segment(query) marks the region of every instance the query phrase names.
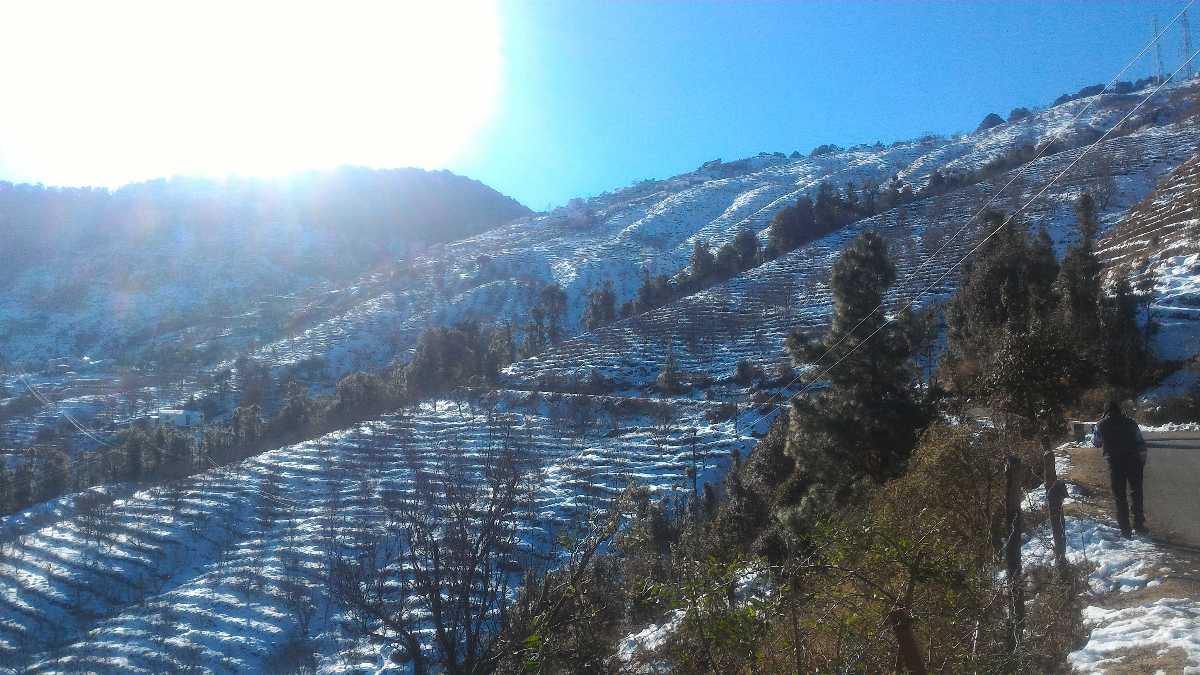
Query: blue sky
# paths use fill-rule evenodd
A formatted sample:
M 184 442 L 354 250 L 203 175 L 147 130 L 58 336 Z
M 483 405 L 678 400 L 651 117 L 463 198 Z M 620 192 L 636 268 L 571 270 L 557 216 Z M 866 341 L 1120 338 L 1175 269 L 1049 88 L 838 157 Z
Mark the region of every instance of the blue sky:
M 469 147 L 448 168 L 481 180 L 537 209 L 623 186 L 640 179 L 673 176 L 714 158 L 735 159 L 762 151 L 807 152 L 821 143 L 887 142 L 931 132 L 971 131 L 989 111 L 1006 115 L 1015 106 L 1048 105 L 1057 95 L 1112 78 L 1149 40 L 1154 15 L 1165 25 L 1187 3 L 1183 1 L 1107 2 L 866 2 L 724 3 L 704 2 L 590 2 L 558 1 L 500 3 L 503 84 L 496 109 Z M 1163 39 L 1168 72 L 1181 61 L 1178 23 Z M 1122 79 L 1135 79 L 1154 72 L 1152 51 Z M 1193 28 L 1200 14 L 1199 4 L 1191 11 Z

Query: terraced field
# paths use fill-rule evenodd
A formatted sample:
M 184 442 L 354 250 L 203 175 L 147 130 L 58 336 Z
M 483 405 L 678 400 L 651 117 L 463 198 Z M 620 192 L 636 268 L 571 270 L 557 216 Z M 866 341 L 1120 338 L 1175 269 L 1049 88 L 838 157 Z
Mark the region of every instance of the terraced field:
M 1200 154 L 1161 178 L 1153 192 L 1138 204 L 1099 241 L 1098 252 L 1105 263 L 1110 283 L 1120 275 L 1127 275 L 1136 288 L 1153 288 L 1154 298 L 1150 310 L 1159 327 L 1154 337 L 1155 350 L 1161 357 L 1183 361 L 1196 358 L 1200 351 L 1200 340 L 1196 338 L 1200 325 Z M 1184 369 L 1173 374 L 1151 394 L 1153 398 L 1182 394 L 1200 378 L 1197 371 Z
M 920 295 L 918 306 L 947 298 L 957 287 L 957 262 L 972 249 L 980 236 L 978 219 L 972 220 L 995 189 L 1009 183 L 1016 171 L 991 181 L 910 204 L 853 224 L 818 241 L 707 290 L 642 315 L 574 338 L 537 358 L 516 363 L 505 372 L 510 386 L 535 389 L 586 381 L 592 369 L 616 382 L 619 390 L 648 391 L 669 349 L 685 371 L 706 373 L 723 382 L 708 395 L 736 397 L 744 391 L 730 379 L 738 360 L 744 359 L 767 367 L 782 359 L 784 338 L 794 329 L 815 330 L 827 325 L 831 300 L 827 280 L 832 265 L 848 241 L 869 229 L 877 229 L 888 239 L 897 261 L 899 281 L 889 300 L 894 311 L 898 301 Z M 1111 178 L 1116 190 L 1100 212 L 1104 222 L 1114 222 L 1149 189 L 1158 175 L 1186 160 L 1200 147 L 1200 133 L 1189 127 L 1165 127 L 1105 141 L 1094 151 L 1115 158 Z M 1060 251 L 1075 238 L 1072 200 L 1082 192 L 1093 190 L 1098 179 L 1091 164 L 1084 160 L 1033 202 L 1020 218 L 1031 227 L 1046 225 Z M 1022 205 L 1081 156 L 1082 149 L 1048 156 L 1023 169 L 1022 177 L 993 206 L 1003 210 Z M 962 236 L 950 237 L 965 226 Z M 930 237 L 931 230 L 943 236 Z
M 607 499 L 633 480 L 660 493 L 686 494 L 692 489 L 688 475 L 694 442 L 701 480 L 714 480 L 734 451 L 746 452 L 755 439 L 734 420 L 710 421 L 713 405 L 675 400 L 669 420 L 655 411 L 653 402 L 578 396 L 544 396 L 513 392 L 502 395 L 491 411 L 477 405 L 445 402 L 394 415 L 312 441 L 274 450 L 240 464 L 87 508 L 78 497 L 60 521 L 35 527 L 16 528 L 5 537 L 0 564 L 0 666 L 5 672 L 75 670 L 161 673 L 201 664 L 221 672 L 256 671 L 273 662 L 293 639 L 303 639 L 326 658 L 353 653 L 358 640 L 322 592 L 331 548 L 351 546 L 354 533 L 384 524 L 384 494 L 408 491 L 412 477 L 403 457 L 414 451 L 423 467 L 433 470 L 456 457 L 475 466 L 481 454 L 500 443 L 500 429 L 507 429 L 536 460 L 541 477 L 535 508 L 545 516 L 545 530 L 523 532 L 526 545 L 535 547 L 575 513 L 581 498 Z M 305 620 L 289 602 L 289 581 L 311 590 L 315 605 Z M 307 632 L 297 628 L 303 620 L 312 622 Z

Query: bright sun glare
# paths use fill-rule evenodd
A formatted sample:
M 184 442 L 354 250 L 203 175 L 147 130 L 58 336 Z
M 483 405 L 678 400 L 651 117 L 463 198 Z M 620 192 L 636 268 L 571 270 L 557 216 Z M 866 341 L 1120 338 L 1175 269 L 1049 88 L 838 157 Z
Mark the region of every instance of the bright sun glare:
M 296 170 L 346 165 L 442 167 L 460 152 L 492 112 L 500 87 L 500 37 L 496 7 L 485 2 L 314 2 L 206 1 L 74 2 L 41 1 L 7 4 L 0 34 L 0 60 L 7 64 L 0 120 L 0 172 L 16 178 L 56 184 L 116 184 L 158 176 L 205 174 L 275 175 Z

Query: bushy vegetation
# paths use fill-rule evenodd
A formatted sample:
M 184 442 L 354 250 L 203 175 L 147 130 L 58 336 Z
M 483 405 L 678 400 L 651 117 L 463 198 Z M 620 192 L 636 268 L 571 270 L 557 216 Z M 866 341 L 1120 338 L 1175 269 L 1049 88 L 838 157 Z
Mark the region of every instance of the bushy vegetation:
M 804 196 L 777 212 L 769 225 L 766 245 L 760 249 L 758 238 L 748 230 L 740 230 L 733 240 L 714 251 L 702 240 L 695 243 L 688 269 L 674 278 L 664 275 L 652 276 L 647 272 L 635 298 L 621 305 L 620 316 L 627 317 L 663 306 L 689 293 L 693 293 L 730 278 L 741 272 L 778 257 L 840 229 L 848 224 L 914 200 L 916 196 L 911 187 L 894 178 L 885 185 L 869 183 L 859 187 L 849 182 L 841 192 L 825 181 L 819 185 L 814 198 Z
M 1147 384 L 1151 355 L 1147 339 L 1154 327 L 1140 328 L 1138 303 L 1127 282 L 1119 282 L 1110 296 L 1102 290 L 1100 264 L 1094 251 L 1095 211 L 1091 197 L 1085 194 L 1076 203 L 1079 240 L 1069 248 L 1061 264 L 1055 259 L 1048 235 L 1042 230 L 1032 239 L 1025 224 L 1005 220 L 1001 213 L 988 214 L 986 231 L 998 230 L 965 265 L 959 293 L 947 308 L 948 346 L 942 364 L 942 379 L 963 404 L 988 405 L 1011 416 L 1012 423 L 1039 426 L 1042 434 L 1061 428 L 1061 417 L 1068 403 L 1095 387 L 1106 387 L 1125 399 Z
M 680 672 L 1045 672 L 1059 669 L 1082 629 L 1078 569 L 1026 570 L 1033 599 L 1028 613 L 1013 613 L 1011 592 L 999 581 L 1006 541 L 1005 471 L 1014 452 L 1029 466 L 1039 466 L 1045 427 L 1015 424 L 988 429 L 937 422 L 943 412 L 967 405 L 972 392 L 985 392 L 1000 409 L 1019 417 L 1017 386 L 1044 409 L 1046 391 L 1073 397 L 1081 390 L 1058 370 L 1027 385 L 996 380 L 996 372 L 1045 366 L 1044 355 L 1071 343 L 1073 332 L 1063 329 L 1014 342 L 1019 330 L 1080 318 L 1082 292 L 1088 265 L 1063 273 L 1045 255 L 1045 244 L 1013 230 L 968 273 L 968 282 L 953 304 L 955 357 L 942 366 L 952 390 L 939 398 L 920 382 L 912 358 L 922 328 L 929 325 L 908 314 L 889 324 L 879 310 L 896 273 L 881 237 L 869 232 L 849 245 L 833 271 L 834 318 L 827 335 L 792 335 L 787 348 L 798 364 L 826 356 L 846 367 L 829 372 L 827 389 L 795 405 L 779 419 L 746 459 L 735 453 L 721 486 L 698 486 L 684 498 L 658 499 L 632 485 L 617 499 L 590 501 L 579 514 L 577 530 L 559 537 L 562 564 L 528 572 L 516 601 L 500 608 L 488 638 L 471 643 L 440 643 L 420 668 L 449 669 L 486 660 L 488 672 L 597 672 L 646 667 Z M 660 644 L 650 652 L 617 654 L 620 640 L 652 623 L 662 626 Z M 997 359 L 973 370 L 962 365 L 986 348 L 969 329 L 999 326 Z M 403 615 L 347 591 L 350 606 L 376 610 L 382 624 Z M 665 390 L 679 386 L 681 374 L 668 351 L 658 383 Z M 347 589 L 374 587 L 352 566 Z M 998 282 L 1005 304 L 984 289 L 985 279 Z M 751 363 L 738 368 L 744 378 L 758 376 Z M 410 627 L 399 624 L 392 639 L 401 641 Z M 501 576 L 477 577 L 479 584 L 500 583 Z M 1023 473 L 1019 479 L 1028 486 L 1037 478 Z M 1102 293 L 1092 311 L 1102 316 Z M 1086 240 L 1076 254 L 1087 258 Z
M 1031 239 L 1023 223 L 1003 228 L 965 272 L 961 291 L 948 308 L 949 346 L 939 377 L 950 389 L 940 393 L 921 385 L 912 362 L 913 347 L 929 324 L 907 315 L 886 326 L 879 308 L 895 273 L 881 239 L 869 232 L 848 247 L 833 271 L 834 313 L 831 331 L 820 339 L 796 333 L 787 345 L 797 363 L 839 362 L 824 392 L 795 405 L 744 461 L 736 457 L 720 491 L 710 488 L 672 519 L 657 512 L 640 530 L 658 535 L 641 549 L 621 549 L 622 563 L 641 556 L 657 598 L 665 599 L 658 618 L 674 617 L 668 644 L 645 659 L 680 672 L 869 672 L 899 669 L 945 672 L 1044 672 L 1058 669 L 1082 632 L 1077 569 L 1027 570 L 1027 579 L 1038 579 L 1030 611 L 1015 630 L 1010 601 L 997 581 L 1004 541 L 1004 473 L 1008 454 L 1017 453 L 1025 466 L 1039 467 L 1045 443 L 1061 431 L 1061 411 L 1095 386 L 1137 387 L 1129 361 L 1149 358 L 1134 299 L 1123 284 L 1104 294 L 1093 252 L 1094 209 L 1086 196 L 1077 205 L 1081 237 L 1060 267 L 1044 232 Z M 990 406 L 1001 415 L 999 428 L 981 429 L 933 423 L 939 410 L 961 411 L 973 403 Z M 738 370 L 745 380 L 755 375 L 749 362 Z M 995 213 L 988 218 L 994 229 L 1004 218 Z M 614 633 L 604 625 L 595 634 Z

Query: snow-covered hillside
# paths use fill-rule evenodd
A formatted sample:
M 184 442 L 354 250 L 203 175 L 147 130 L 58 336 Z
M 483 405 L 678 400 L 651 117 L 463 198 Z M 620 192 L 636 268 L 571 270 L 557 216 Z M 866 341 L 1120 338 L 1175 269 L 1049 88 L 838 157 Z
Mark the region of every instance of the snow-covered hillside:
M 1137 95 L 1103 95 L 1075 100 L 981 132 L 950 138 L 932 136 L 885 146 L 864 146 L 812 157 L 791 159 L 777 152 L 728 163 L 709 162 L 698 170 L 668 179 L 642 182 L 552 213 L 531 217 L 450 245 L 422 261 L 421 273 L 390 282 L 356 285 L 364 297 L 358 309 L 333 316 L 298 335 L 261 348 L 260 355 L 283 363 L 334 354 L 335 368 L 366 365 L 352 357 L 343 340 L 376 363 L 397 354 L 423 326 L 470 318 L 485 321 L 509 318 L 527 302 L 531 286 L 554 282 L 565 288 L 569 300 L 567 326 L 578 326 L 587 291 L 611 281 L 619 303 L 633 297 L 645 274 L 674 274 L 686 268 L 695 242 L 704 240 L 713 248 L 732 240 L 740 229 L 751 229 L 765 242 L 765 229 L 778 211 L 826 181 L 839 188 L 847 183 L 885 182 L 895 175 L 920 190 L 933 172 L 980 170 L 989 162 L 1025 144 L 1057 143 L 1070 148 L 1095 139 L 1131 111 L 1148 91 Z M 1081 163 L 1063 187 L 1046 194 L 1046 202 L 1060 202 L 1092 181 L 1105 181 L 1099 172 L 1114 174 L 1118 192 L 1104 213 L 1110 220 L 1148 193 L 1156 176 L 1183 161 L 1195 145 L 1189 125 L 1168 125 L 1172 111 L 1189 105 L 1200 83 L 1192 81 L 1161 90 L 1124 125 L 1130 134 L 1119 134 L 1090 159 Z M 1047 154 L 1039 165 L 1045 168 L 1018 181 L 996 204 L 1001 208 L 1014 209 L 1020 193 L 1030 197 L 1055 168 L 1066 168 L 1072 153 Z M 957 232 L 964 210 L 980 204 L 978 197 L 993 186 L 994 180 L 964 192 L 962 196 L 947 195 L 948 213 L 933 220 Z M 922 213 L 942 206 L 938 199 L 902 208 L 916 233 L 922 231 Z M 877 217 L 884 222 L 898 218 L 899 210 Z
M 732 162 L 708 162 L 698 170 L 665 180 L 647 181 L 517 222 L 364 273 L 348 285 L 312 284 L 239 257 L 251 269 L 231 268 L 212 275 L 214 294 L 256 309 L 247 313 L 216 312 L 208 305 L 178 306 L 179 321 L 148 338 L 164 359 L 139 375 L 153 382 L 122 392 L 116 372 L 49 373 L 32 379 L 53 405 L 0 422 L 0 444 L 23 446 L 41 426 L 60 426 L 82 446 L 95 443 L 66 424 L 62 412 L 73 412 L 105 429 L 111 422 L 181 404 L 233 364 L 226 346 L 252 347 L 267 324 L 278 328 L 251 353 L 277 370 L 306 368 L 316 376 L 302 378 L 327 387 L 347 372 L 383 367 L 396 358 L 404 360 L 424 328 L 472 319 L 484 322 L 523 317 L 543 284 L 554 282 L 567 290 L 567 330 L 578 326 L 587 290 L 612 282 L 619 303 L 634 296 L 645 274 L 672 274 L 685 268 L 696 240 L 717 247 L 746 227 L 765 240 L 765 229 L 777 211 L 822 183 L 885 181 L 896 174 L 920 189 L 932 172 L 972 171 L 1025 144 L 1077 145 L 1094 139 L 1132 109 L 1141 96 L 1104 95 L 1072 101 L 984 131 L 950 139 L 934 137 L 792 159 L 775 153 Z M 963 255 L 978 223 L 970 219 L 997 189 L 1013 181 L 992 206 L 1013 211 L 1080 155 L 1078 150 L 1047 153 L 1033 165 L 874 216 L 711 289 L 579 338 L 512 368 L 510 385 L 531 388 L 575 380 L 595 369 L 631 391 L 641 390 L 657 371 L 669 343 L 685 369 L 724 379 L 742 357 L 768 369 L 782 357 L 782 339 L 790 329 L 821 325 L 829 308 L 823 280 L 842 244 L 864 228 L 880 228 L 892 241 L 901 271 L 900 295 L 910 295 L 938 281 L 922 302 L 953 291 L 955 276 L 947 267 Z M 1192 81 L 1163 89 L 1135 114 L 1122 133 L 1100 145 L 1030 207 L 1029 222 L 1047 225 L 1061 247 L 1072 237 L 1070 200 L 1084 189 L 1109 193 L 1101 207 L 1105 226 L 1149 194 L 1157 177 L 1187 160 L 1198 144 L 1191 123 L 1167 124 L 1193 101 L 1200 84 Z M 0 303 L 4 338 L 0 351 L 11 362 L 38 352 L 60 332 L 92 334 L 97 314 L 121 318 L 118 293 L 105 303 L 81 305 L 67 323 L 43 334 Z M 934 261 L 926 259 L 937 242 L 967 226 Z M 24 383 L 9 376 L 2 397 L 26 394 Z M 17 284 L 27 306 L 41 298 L 28 281 Z M 709 395 L 741 394 L 742 387 L 726 384 Z M 92 354 L 111 363 L 116 354 Z M 187 313 L 204 321 L 188 324 Z
M 165 672 L 200 664 L 218 672 L 258 671 L 271 665 L 298 628 L 280 586 L 289 561 L 319 601 L 310 636 L 328 671 L 347 667 L 340 656 L 355 646 L 338 627 L 344 618 L 326 607 L 327 597 L 319 588 L 328 531 L 347 537 L 353 529 L 382 524 L 382 494 L 408 491 L 412 479 L 404 459 L 407 449 L 416 450 L 422 465 L 432 469 L 460 452 L 472 464 L 501 440 L 492 412 L 465 403 L 442 402 L 401 417 L 394 415 L 305 443 L 283 447 L 228 468 L 118 498 L 111 505 L 80 508 L 75 498 L 39 520 L 21 514 L 4 518 L 0 560 L 0 672 L 119 669 L 124 672 Z M 581 498 L 612 495 L 633 481 L 664 493 L 687 493 L 694 441 L 701 481 L 713 479 L 736 451 L 746 453 L 755 441 L 745 420 L 713 421 L 713 404 L 673 401 L 668 415 L 659 414 L 651 401 L 512 393 L 502 395 L 495 409 L 513 425 L 511 431 L 537 460 L 541 477 L 536 507 L 550 529 L 571 518 Z M 548 531 L 526 533 L 527 544 L 537 546 Z M 271 526 L 263 527 L 262 508 L 272 508 Z
M 952 268 L 977 242 L 980 219 L 972 219 L 997 185 L 1003 186 L 1019 171 L 1024 178 L 996 201 L 999 207 L 1024 203 L 1081 157 L 1082 149 L 1047 156 L 990 183 L 974 185 L 943 196 L 923 199 L 859 222 L 720 285 L 648 313 L 578 337 L 534 359 L 518 362 L 507 370 L 513 386 L 540 388 L 552 380 L 584 382 L 592 369 L 617 381 L 618 388 L 640 389 L 651 385 L 669 347 L 684 369 L 722 378 L 731 376 L 738 359 L 747 359 L 763 368 L 776 364 L 783 354 L 783 341 L 790 330 L 815 328 L 827 322 L 831 300 L 826 282 L 830 269 L 846 242 L 869 228 L 883 232 L 898 259 L 899 282 L 892 301 L 922 294 L 917 305 L 947 297 L 956 288 L 957 276 Z M 1189 158 L 1200 146 L 1200 133 L 1192 127 L 1155 128 L 1103 142 L 1095 151 L 1116 158 L 1111 175 L 1117 189 L 1101 210 L 1102 221 L 1111 225 L 1146 193 L 1159 174 Z M 1061 251 L 1074 238 L 1072 200 L 1093 187 L 1096 178 L 1082 161 L 1029 206 L 1021 218 L 1031 226 L 1045 225 Z M 941 245 L 926 236 L 932 228 L 954 233 L 965 226 L 968 230 L 948 243 L 935 258 L 931 256 Z
M 215 279 L 216 293 L 261 293 L 249 305 L 291 318 L 252 353 L 277 369 L 315 363 L 327 383 L 352 370 L 378 367 L 406 356 L 425 327 L 473 319 L 485 322 L 522 316 L 543 284 L 558 283 L 568 292 L 568 325 L 578 326 L 587 290 L 611 281 L 620 302 L 633 296 L 644 275 L 679 273 L 698 240 L 716 248 L 745 227 L 761 237 L 776 212 L 825 181 L 838 185 L 901 178 L 920 190 L 934 171 L 974 171 L 1022 144 L 1062 143 L 1072 149 L 1047 154 L 1027 167 L 875 215 L 724 282 L 647 313 L 586 333 L 507 369 L 500 410 L 512 418 L 544 471 L 538 504 L 552 523 L 566 519 L 577 498 L 610 495 L 632 479 L 661 492 L 687 492 L 692 438 L 699 452 L 701 480 L 714 479 L 733 450 L 748 450 L 773 409 L 746 405 L 746 386 L 731 377 L 742 358 L 767 369 L 783 357 L 782 341 L 790 330 L 824 326 L 829 312 L 828 270 L 846 242 L 869 227 L 883 231 L 898 259 L 900 283 L 893 300 L 925 291 L 920 303 L 945 297 L 956 288 L 956 264 L 975 243 L 978 209 L 993 196 L 1000 209 L 1018 208 L 1069 167 L 1076 165 L 1032 204 L 1022 220 L 1048 228 L 1060 249 L 1072 240 L 1072 201 L 1083 191 L 1105 190 L 1100 216 L 1109 228 L 1151 192 L 1158 177 L 1181 165 L 1200 148 L 1200 129 L 1171 121 L 1173 111 L 1200 86 L 1195 81 L 1161 91 L 1126 132 L 1096 147 L 1104 162 L 1079 161 L 1082 147 L 1134 107 L 1140 97 L 1111 95 L 1077 100 L 974 134 L 950 139 L 935 137 L 793 159 L 771 154 L 704 167 L 670 179 L 646 182 L 504 226 L 362 274 L 350 284 L 308 284 L 264 268 L 241 280 Z M 195 665 L 226 672 L 264 669 L 300 634 L 282 582 L 289 573 L 313 588 L 320 578 L 330 517 L 358 527 L 379 524 L 381 495 L 410 485 L 402 450 L 413 447 L 427 466 L 436 466 L 457 449 L 472 459 L 490 444 L 488 412 L 465 403 L 441 402 L 405 416 L 393 415 L 168 485 L 137 491 L 112 487 L 109 507 L 69 499 L 0 521 L 0 670 L 161 672 Z M 35 377 L 35 384 L 60 402 L 4 424 L 20 443 L 68 409 L 97 424 L 178 402 L 211 385 L 207 378 L 231 363 L 223 353 L 172 379 L 134 387 L 137 397 L 119 394 L 117 373 L 51 372 Z M 326 672 L 371 666 L 379 655 L 348 637 L 324 593 L 309 636 Z M 186 349 L 202 350 L 223 340 L 247 345 L 259 323 L 217 313 L 204 328 L 184 321 L 152 337 L 160 345 L 187 334 Z M 689 371 L 711 380 L 669 403 L 675 410 L 666 420 L 643 399 L 668 351 Z M 1189 253 L 1160 260 L 1162 302 L 1195 278 L 1195 256 Z M 43 354 L 46 341 L 26 324 L 8 337 L 4 351 L 29 359 Z M 584 383 L 594 372 L 614 382 L 612 397 L 546 393 Z M 31 321 L 17 309 L 0 307 L 0 319 Z M 718 403 L 699 398 L 741 401 L 732 418 Z M 1 382 L 13 397 L 24 384 L 10 375 Z M 33 282 L 21 282 L 25 303 L 37 295 Z M 61 329 L 86 329 L 95 316 Z M 263 526 L 262 509 L 272 509 L 271 525 Z M 80 311 L 112 312 L 109 304 Z M 101 381 L 94 392 L 80 381 Z
M 1154 341 L 1155 350 L 1163 359 L 1190 360 L 1200 354 L 1200 155 L 1196 155 L 1160 179 L 1153 192 L 1134 208 L 1099 242 L 1098 251 L 1105 263 L 1110 282 L 1120 275 L 1128 276 L 1136 287 L 1153 287 L 1155 295 L 1151 310 L 1159 328 Z M 1197 380 L 1197 372 L 1186 369 L 1172 374 L 1152 395 L 1157 397 L 1181 394 Z

